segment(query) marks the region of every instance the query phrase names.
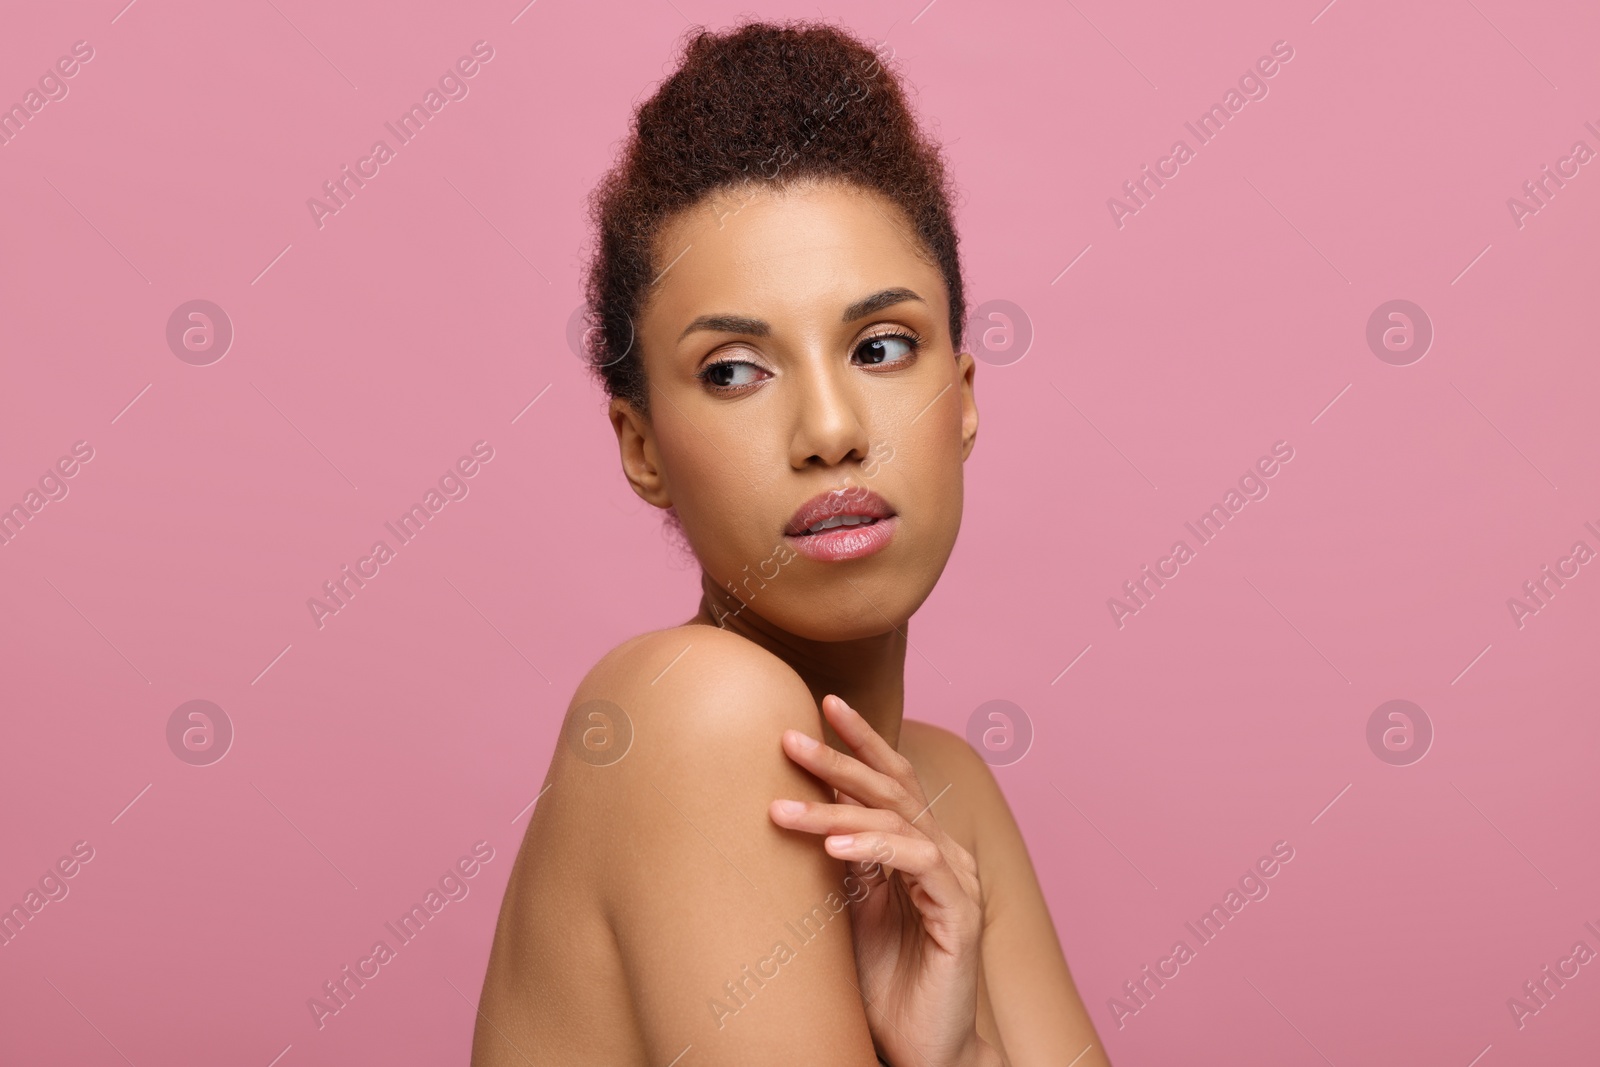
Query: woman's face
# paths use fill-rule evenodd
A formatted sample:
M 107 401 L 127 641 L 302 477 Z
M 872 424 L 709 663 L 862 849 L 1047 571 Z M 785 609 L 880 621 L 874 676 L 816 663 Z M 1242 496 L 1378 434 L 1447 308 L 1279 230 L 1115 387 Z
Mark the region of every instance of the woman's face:
M 673 506 L 701 566 L 741 614 L 754 613 L 798 637 L 826 641 L 848 640 L 900 629 L 931 592 L 953 548 L 962 514 L 964 462 L 977 430 L 972 355 L 954 352 L 942 273 L 917 246 L 904 213 L 886 197 L 854 186 L 828 181 L 785 191 L 762 186 L 719 193 L 671 220 L 658 237 L 656 262 L 667 265 L 648 294 L 637 330 L 650 392 L 648 422 L 620 400 L 611 404 L 625 471 L 639 496 L 660 507 Z M 798 532 L 821 518 L 834 527 L 817 533 Z

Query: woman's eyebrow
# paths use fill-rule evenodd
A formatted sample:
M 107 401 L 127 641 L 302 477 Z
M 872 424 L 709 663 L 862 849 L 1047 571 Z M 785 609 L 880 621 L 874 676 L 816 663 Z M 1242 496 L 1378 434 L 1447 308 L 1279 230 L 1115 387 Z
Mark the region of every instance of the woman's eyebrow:
M 690 323 L 680 335 L 679 341 L 699 330 L 747 334 L 762 337 L 769 336 L 771 332 L 770 324 L 763 320 L 744 316 L 719 314 L 699 316 Z M 842 323 L 847 324 L 896 304 L 908 301 L 927 302 L 912 290 L 900 286 L 880 291 L 852 304 L 846 308 L 841 318 Z
M 895 304 L 907 301 L 926 302 L 912 290 L 900 286 L 883 290 L 851 305 L 844 312 L 841 321 L 846 324 L 875 313 Z
M 771 327 L 765 320 L 735 315 L 702 315 L 693 320 L 680 335 L 680 342 L 692 333 L 699 330 L 746 334 L 763 337 L 770 335 Z

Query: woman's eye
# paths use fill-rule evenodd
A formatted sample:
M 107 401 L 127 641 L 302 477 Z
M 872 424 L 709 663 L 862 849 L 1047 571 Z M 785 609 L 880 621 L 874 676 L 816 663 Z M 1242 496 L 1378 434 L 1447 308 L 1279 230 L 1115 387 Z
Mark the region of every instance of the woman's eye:
M 891 334 L 869 338 L 856 348 L 856 353 L 862 363 L 868 365 L 878 365 L 908 362 L 917 351 L 918 343 L 913 337 L 901 334 Z
M 727 360 L 708 365 L 699 373 L 702 380 L 716 388 L 729 389 L 751 384 L 758 380 L 761 369 L 754 364 L 745 361 Z

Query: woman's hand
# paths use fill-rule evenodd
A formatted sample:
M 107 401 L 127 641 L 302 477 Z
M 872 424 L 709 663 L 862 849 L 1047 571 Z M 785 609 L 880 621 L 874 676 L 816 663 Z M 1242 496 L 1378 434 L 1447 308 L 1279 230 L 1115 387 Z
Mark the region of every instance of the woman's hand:
M 823 845 L 829 854 L 847 861 L 851 874 L 870 887 L 863 897 L 850 892 L 854 949 L 869 1026 L 877 1047 L 895 1067 L 966 1067 L 1003 1061 L 976 1032 L 977 983 L 983 916 L 975 859 L 940 827 L 911 764 L 840 698 L 830 693 L 822 702 L 822 712 L 855 754 L 855 759 L 795 730 L 784 731 L 783 744 L 789 758 L 836 790 L 838 804 L 775 800 L 770 808 L 771 819 L 785 828 L 828 835 Z

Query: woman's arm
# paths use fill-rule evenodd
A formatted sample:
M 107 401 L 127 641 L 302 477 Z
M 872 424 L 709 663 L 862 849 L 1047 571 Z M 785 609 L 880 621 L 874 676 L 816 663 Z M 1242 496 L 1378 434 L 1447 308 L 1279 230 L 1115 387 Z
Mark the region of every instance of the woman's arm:
M 785 727 L 820 734 L 821 717 L 805 685 L 784 663 L 743 639 L 706 627 L 687 627 L 646 638 L 587 680 L 575 703 L 602 697 L 625 709 L 635 733 L 627 755 L 613 765 L 582 769 L 595 806 L 601 897 L 629 980 L 628 998 L 654 1064 L 669 1064 L 692 1046 L 684 1062 L 699 1065 L 769 1065 L 875 1067 L 876 1058 L 856 980 L 847 901 L 860 886 L 811 836 L 773 826 L 766 812 L 774 795 L 829 801 L 829 790 L 786 758 L 779 742 Z

